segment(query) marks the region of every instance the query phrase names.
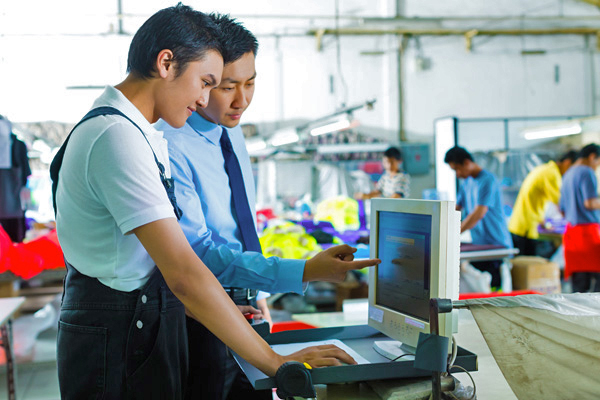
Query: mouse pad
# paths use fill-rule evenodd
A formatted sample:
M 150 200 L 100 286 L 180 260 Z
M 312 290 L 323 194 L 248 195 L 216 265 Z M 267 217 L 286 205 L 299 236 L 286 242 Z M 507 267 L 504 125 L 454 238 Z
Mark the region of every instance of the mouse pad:
M 336 339 L 329 340 L 306 342 L 285 344 L 273 345 L 271 346 L 274 351 L 279 354 L 284 356 L 301 350 L 307 347 L 314 346 L 322 345 L 331 344 L 335 345 L 347 353 L 359 364 L 369 364 L 370 362 L 360 355 L 354 350 L 341 341 Z

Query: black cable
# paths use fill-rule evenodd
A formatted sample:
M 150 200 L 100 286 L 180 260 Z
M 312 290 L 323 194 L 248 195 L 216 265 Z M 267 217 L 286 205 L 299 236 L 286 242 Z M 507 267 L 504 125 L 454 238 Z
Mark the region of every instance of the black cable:
M 406 353 L 404 354 L 403 354 L 390 361 L 391 362 L 397 361 L 399 359 L 405 356 L 411 355 L 409 356 L 413 356 L 415 355 L 410 353 Z
M 476 385 L 474 380 L 470 373 L 466 369 L 461 366 L 457 365 L 454 365 L 449 368 L 450 371 L 452 368 L 456 368 L 460 369 L 468 375 L 471 380 L 471 381 L 473 384 L 473 393 L 469 399 L 466 400 L 474 400 L 472 399 L 476 398 Z

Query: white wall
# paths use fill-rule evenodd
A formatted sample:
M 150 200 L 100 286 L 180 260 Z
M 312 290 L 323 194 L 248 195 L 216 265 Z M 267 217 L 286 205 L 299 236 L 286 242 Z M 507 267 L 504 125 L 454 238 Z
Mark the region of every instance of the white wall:
M 2 90 L 0 97 L 0 113 L 17 122 L 32 122 L 53 120 L 63 122 L 77 122 L 91 106 L 94 99 L 99 96 L 102 90 L 69 90 L 67 86 L 79 86 L 116 84 L 123 79 L 126 66 L 126 57 L 130 39 L 113 36 L 88 38 L 84 36 L 63 37 L 60 41 L 53 37 L 28 36 L 0 38 L 0 51 L 3 55 L 0 65 L 0 86 Z
M 596 39 L 574 35 L 531 37 L 475 37 L 470 54 L 465 49 L 464 37 L 420 37 L 420 51 L 412 38 L 404 55 L 404 126 L 411 140 L 430 140 L 434 118 L 447 115 L 470 117 L 564 115 L 600 113 L 600 57 L 596 48 Z M 324 36 L 322 51 L 317 50 L 315 37 L 303 35 L 310 28 L 334 28 L 335 0 L 308 0 L 301 2 L 262 0 L 199 1 L 187 2 L 200 10 L 228 12 L 237 17 L 259 36 L 258 75 L 256 97 L 243 122 L 264 122 L 303 118 L 316 118 L 333 111 L 344 102 L 350 105 L 377 98 L 375 110 L 356 112 L 363 126 L 374 128 L 391 141 L 397 140 L 399 124 L 398 73 L 398 38 L 391 36 L 341 36 L 341 69 L 347 85 L 347 96 L 343 90 L 336 60 L 336 44 L 333 36 Z M 116 29 L 116 2 L 81 2 L 73 0 L 33 0 L 28 2 L 4 1 L 0 13 L 0 112 L 17 121 L 53 120 L 75 122 L 88 108 L 100 90 L 66 90 L 66 86 L 116 84 L 124 77 L 127 51 L 131 37 L 108 34 L 97 36 L 92 33 L 107 33 Z M 406 16 L 428 18 L 438 17 L 505 16 L 505 20 L 480 24 L 484 27 L 504 27 L 520 16 L 600 16 L 599 8 L 574 0 L 506 0 L 498 2 L 477 2 L 462 0 L 403 0 L 400 9 Z M 395 0 L 366 1 L 360 0 L 339 0 L 341 15 L 390 17 L 395 14 Z M 174 2 L 123 0 L 125 30 L 132 33 L 154 11 Z M 421 71 L 416 68 L 415 59 L 418 55 L 431 59 L 431 68 Z M 466 21 L 456 19 L 442 22 L 442 26 L 458 27 Z M 521 50 L 545 50 L 543 55 L 521 55 Z M 342 18 L 341 26 L 359 22 Z M 555 66 L 559 67 L 560 79 L 555 81 Z M 587 25 L 599 21 L 581 19 Z M 286 14 L 289 18 L 268 18 Z
M 405 127 L 410 134 L 431 132 L 433 118 L 450 115 L 467 118 L 488 117 L 586 115 L 600 112 L 599 58 L 595 38 L 586 38 L 580 35 L 555 35 L 514 37 L 508 36 L 474 37 L 472 52 L 466 52 L 465 38 L 459 36 L 443 37 L 424 37 L 420 38 L 421 52 L 413 40 L 404 58 L 406 69 L 404 79 L 406 110 L 404 117 Z M 437 0 L 422 1 L 404 0 L 402 10 L 406 16 L 424 18 L 439 17 L 456 18 L 445 23 L 445 27 L 459 27 L 465 22 L 457 18 L 476 17 L 496 17 L 496 20 L 478 22 L 481 29 L 503 29 L 509 26 L 514 27 L 519 17 L 581 17 L 581 25 L 598 24 L 598 19 L 586 21 L 586 17 L 600 17 L 598 8 L 580 1 L 558 0 L 507 0 L 499 2 L 476 2 L 460 0 L 447 1 Z M 432 68 L 421 72 L 415 68 L 415 59 L 419 54 L 431 60 Z M 545 55 L 521 55 L 522 50 L 543 50 Z M 551 20 L 535 22 L 537 28 L 549 27 Z M 555 68 L 558 68 L 559 80 L 555 81 Z
M 422 54 L 431 60 L 431 69 L 423 71 L 411 68 L 418 53 L 413 45 L 406 53 L 405 60 L 408 66 L 404 81 L 406 106 L 405 123 L 407 131 L 415 133 L 431 132 L 433 119 L 442 116 L 453 115 L 464 118 L 493 117 L 585 115 L 593 112 L 590 60 L 583 36 L 567 36 L 537 37 L 509 37 L 481 38 L 482 44 L 475 40 L 472 52 L 465 51 L 465 40 L 460 37 L 445 37 L 421 38 Z M 522 55 L 520 50 L 545 50 L 545 55 Z M 558 67 L 558 77 L 554 76 Z
M 320 52 L 316 52 L 316 41 L 310 37 L 283 37 L 278 39 L 272 38 L 262 38 L 257 60 L 257 88 L 254 100 L 245 117 L 245 122 L 277 121 L 299 118 L 314 119 L 332 112 L 342 104 L 353 105 L 375 98 L 377 103 L 374 111 L 359 110 L 355 115 L 363 124 L 392 129 L 397 126 L 398 113 L 397 82 L 397 64 L 395 54 L 387 52 L 381 55 L 363 55 L 360 53 L 387 46 L 388 42 L 395 42 L 395 38 L 375 37 L 341 37 L 341 68 L 347 89 L 347 97 L 337 69 L 335 45 L 328 40 L 329 44 Z
M 335 60 L 336 48 L 332 37 L 325 37 L 323 51 L 316 51 L 316 38 L 305 35 L 309 29 L 322 26 L 334 27 L 335 2 L 316 0 L 297 2 L 270 0 L 251 1 L 236 0 L 232 1 L 196 1 L 187 3 L 200 10 L 228 13 L 242 21 L 260 38 L 260 52 L 257 61 L 260 85 L 255 101 L 244 122 L 261 122 L 295 118 L 315 118 L 333 111 L 345 101 L 351 105 L 376 97 L 380 102 L 377 115 L 366 115 L 365 122 L 376 126 L 393 124 L 398 120 L 394 87 L 388 88 L 388 81 L 396 76 L 395 58 L 387 55 L 377 56 L 361 56 L 360 52 L 387 46 L 387 42 L 379 37 L 341 38 L 341 60 L 343 73 L 347 82 L 347 97 L 343 94 Z M 16 122 L 52 120 L 75 123 L 89 108 L 101 90 L 72 90 L 68 86 L 100 86 L 117 83 L 125 77 L 127 51 L 132 35 L 117 36 L 116 2 L 89 5 L 73 0 L 56 0 L 50 3 L 43 0 L 33 0 L 28 2 L 4 1 L 0 10 L 0 85 L 0 112 Z M 174 2 L 156 1 L 123 0 L 124 30 L 132 34 L 149 15 Z M 345 0 L 339 2 L 340 14 L 355 16 L 390 16 L 391 0 L 367 2 Z M 330 76 L 334 77 L 334 89 L 330 91 Z M 291 18 L 268 18 L 286 14 Z M 309 15 L 315 18 L 296 18 Z M 253 15 L 267 16 L 258 18 Z

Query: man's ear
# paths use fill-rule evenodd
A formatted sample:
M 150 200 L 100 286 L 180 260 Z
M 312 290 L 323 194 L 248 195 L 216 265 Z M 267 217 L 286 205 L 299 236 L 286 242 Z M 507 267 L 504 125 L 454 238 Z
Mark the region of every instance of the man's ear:
M 174 75 L 175 69 L 173 58 L 173 52 L 168 49 L 162 49 L 158 54 L 156 61 L 156 68 L 158 72 L 159 77 L 164 78 L 169 77 L 169 74 Z

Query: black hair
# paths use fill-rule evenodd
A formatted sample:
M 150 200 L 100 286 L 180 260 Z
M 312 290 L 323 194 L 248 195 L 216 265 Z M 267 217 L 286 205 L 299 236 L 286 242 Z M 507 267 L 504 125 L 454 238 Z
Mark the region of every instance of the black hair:
M 452 163 L 461 165 L 467 160 L 474 161 L 472 156 L 466 149 L 456 146 L 447 151 L 444 160 L 445 163 Z
M 129 49 L 127 67 L 127 71 L 143 79 L 152 78 L 156 71 L 155 65 L 159 52 L 165 49 L 173 51 L 173 60 L 177 76 L 184 72 L 189 62 L 202 60 L 207 51 L 214 50 L 221 53 L 218 29 L 212 20 L 205 14 L 179 3 L 175 6 L 163 9 L 151 16 L 139 29 L 134 36 Z
M 390 147 L 383 153 L 384 157 L 396 159 L 396 160 L 401 161 L 402 159 L 402 154 L 400 150 L 396 147 Z
M 224 60 L 224 64 L 229 64 L 237 60 L 247 53 L 251 51 L 255 57 L 258 50 L 258 40 L 251 32 L 235 19 L 226 14 L 212 13 L 208 15 L 217 26 L 220 33 L 219 37 L 221 44 L 222 53 Z
M 570 160 L 571 162 L 575 162 L 578 157 L 578 152 L 574 150 L 570 150 L 562 155 L 559 159 L 558 161 L 561 162 L 565 162 L 563 161 Z
M 590 143 L 582 148 L 579 153 L 579 158 L 586 158 L 590 156 L 588 155 L 595 154 L 597 158 L 598 157 L 600 156 L 600 147 L 599 145 L 594 143 Z

